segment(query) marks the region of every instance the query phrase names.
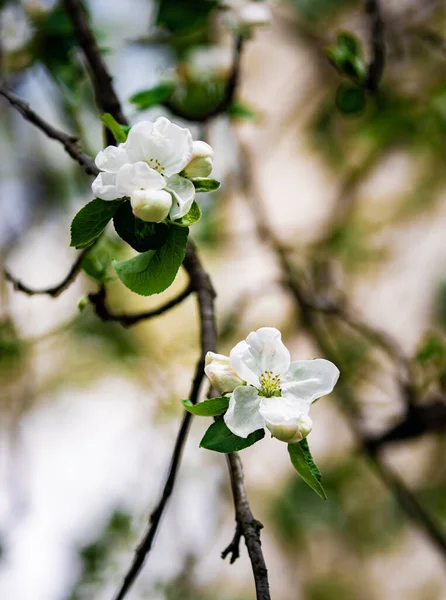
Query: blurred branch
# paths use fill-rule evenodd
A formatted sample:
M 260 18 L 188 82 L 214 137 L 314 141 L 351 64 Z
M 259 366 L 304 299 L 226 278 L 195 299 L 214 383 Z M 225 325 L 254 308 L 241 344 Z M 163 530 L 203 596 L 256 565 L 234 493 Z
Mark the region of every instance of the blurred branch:
M 135 314 L 114 313 L 109 310 L 106 303 L 106 289 L 102 285 L 97 292 L 88 294 L 88 298 L 93 306 L 97 316 L 103 321 L 107 322 L 111 321 L 119 323 L 125 327 L 129 327 L 138 323 L 161 315 L 167 312 L 182 302 L 192 294 L 194 290 L 191 282 L 179 295 L 162 305 L 154 309 L 147 311 Z
M 252 189 L 252 168 L 246 150 L 244 154 L 246 164 L 244 182 L 247 200 L 251 208 L 259 239 L 266 242 L 277 257 L 283 276 L 283 285 L 291 294 L 300 313 L 302 326 L 313 339 L 326 358 L 336 362 L 337 356 L 321 329 L 321 323 L 318 317 L 324 315 L 335 317 L 368 338 L 387 352 L 399 368 L 399 384 L 406 400 L 407 412 L 411 420 L 410 428 L 417 426 L 411 422 L 420 415 L 412 405 L 417 393 L 410 362 L 398 344 L 389 334 L 371 326 L 355 315 L 345 301 L 340 302 L 311 293 L 306 287 L 301 273 L 296 273 L 287 251 L 268 224 L 268 217 L 260 200 L 261 195 Z M 446 540 L 441 532 L 407 487 L 385 464 L 376 451 L 379 445 L 391 440 L 385 433 L 382 441 L 369 439 L 358 423 L 358 412 L 349 391 L 341 381 L 338 385 L 343 392 L 341 407 L 347 416 L 361 448 L 374 463 L 378 473 L 395 497 L 406 514 L 423 528 L 437 548 L 446 554 Z M 429 419 L 430 423 L 436 423 L 436 419 Z M 394 436 L 402 434 L 400 429 L 398 434 L 394 432 Z
M 0 84 L 0 95 L 4 96 L 14 108 L 27 120 L 33 124 L 43 132 L 50 138 L 59 141 L 64 147 L 67 153 L 83 167 L 87 174 L 98 174 L 99 171 L 92 160 L 80 150 L 77 138 L 61 131 L 55 128 L 41 118 L 38 114 L 31 110 L 28 104 L 23 101 L 7 88 L 4 84 Z
M 383 74 L 385 65 L 384 23 L 381 14 L 380 0 L 366 0 L 365 5 L 365 11 L 369 18 L 370 22 L 372 53 L 372 59 L 368 66 L 366 82 L 366 87 L 372 92 L 376 92 Z
M 37 295 L 48 295 L 54 298 L 59 296 L 63 292 L 73 283 L 80 271 L 82 266 L 82 263 L 85 257 L 92 249 L 94 244 L 89 247 L 82 250 L 73 264 L 65 278 L 58 284 L 49 288 L 39 289 L 32 288 L 26 285 L 12 275 L 8 270 L 4 270 L 5 279 L 11 282 L 15 290 L 26 294 L 30 296 Z
M 235 38 L 233 60 L 231 72 L 228 78 L 224 94 L 220 102 L 213 106 L 209 110 L 198 115 L 191 116 L 187 111 L 183 111 L 178 105 L 168 100 L 163 104 L 177 117 L 189 121 L 200 123 L 204 123 L 215 117 L 226 113 L 230 107 L 234 99 L 238 86 L 240 75 L 242 53 L 244 44 L 244 37 L 240 35 Z
M 80 0 L 62 0 L 73 26 L 74 33 L 85 56 L 92 74 L 91 78 L 95 91 L 96 99 L 97 103 L 102 110 L 109 113 L 121 124 L 126 124 L 128 123 L 122 111 L 120 103 L 112 84 L 112 78 L 109 74 L 99 47 L 88 22 L 88 16 Z

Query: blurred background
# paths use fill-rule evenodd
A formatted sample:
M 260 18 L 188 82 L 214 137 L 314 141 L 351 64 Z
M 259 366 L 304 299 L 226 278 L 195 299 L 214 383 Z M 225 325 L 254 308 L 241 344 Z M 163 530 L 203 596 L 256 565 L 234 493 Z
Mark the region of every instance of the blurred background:
M 442 0 L 389 0 L 381 2 L 387 60 L 377 94 L 365 88 L 358 73 L 372 61 L 371 24 L 360 0 L 283 0 L 273 4 L 271 24 L 257 28 L 243 46 L 239 86 L 226 114 L 194 124 L 221 100 L 233 63 L 234 26 L 230 8 L 222 11 L 213 0 L 115 0 L 89 0 L 86 7 L 119 96 L 132 123 L 164 114 L 192 129 L 195 139 L 205 139 L 215 148 L 215 177 L 223 183 L 220 191 L 199 196 L 204 217 L 191 231 L 216 288 L 220 351 L 227 354 L 234 344 L 261 325 L 279 327 L 294 359 L 326 356 L 339 365 L 342 375 L 338 391 L 313 407 L 314 429 L 308 438 L 330 500 L 321 502 L 292 469 L 284 444 L 268 439 L 242 452 L 248 493 L 255 516 L 263 522 L 262 542 L 274 600 L 440 600 L 446 598 L 445 558 L 446 518 L 445 408 L 446 402 L 446 143 L 446 9 Z M 110 600 L 130 562 L 133 551 L 161 491 L 200 345 L 195 300 L 191 297 L 167 315 L 127 328 L 99 321 L 90 304 L 78 309 L 79 300 L 106 282 L 110 307 L 127 313 L 158 305 L 182 289 L 187 279 L 183 271 L 162 298 L 142 298 L 125 289 L 110 269 L 111 258 L 125 257 L 128 250 L 111 229 L 84 264 L 84 271 L 61 297 L 25 296 L 0 277 L 0 597 L 5 600 Z M 35 289 L 55 285 L 64 277 L 77 256 L 68 243 L 72 216 L 91 198 L 91 180 L 63 150 L 0 99 L 0 262 L 22 281 Z M 175 491 L 148 562 L 129 597 L 135 600 L 251 600 L 254 596 L 251 568 L 243 543 L 241 558 L 232 566 L 219 557 L 234 533 L 233 506 L 224 457 L 197 447 L 209 420 L 194 419 Z M 9 87 L 50 123 L 79 137 L 84 151 L 94 156 L 103 146 L 102 130 L 87 70 L 62 5 L 48 0 L 1 2 L 1 69 Z M 279 247 L 299 282 L 353 308 L 370 329 L 361 331 L 327 315 L 310 320 L 285 284 Z M 375 449 L 361 440 L 378 439 L 408 417 L 408 404 L 397 361 L 377 339 L 376 332 L 386 332 L 409 362 L 415 396 L 407 435 Z M 340 32 L 349 32 L 356 72 L 332 66 L 325 50 L 335 62 Z M 407 493 L 421 512 L 421 525 L 412 518 Z

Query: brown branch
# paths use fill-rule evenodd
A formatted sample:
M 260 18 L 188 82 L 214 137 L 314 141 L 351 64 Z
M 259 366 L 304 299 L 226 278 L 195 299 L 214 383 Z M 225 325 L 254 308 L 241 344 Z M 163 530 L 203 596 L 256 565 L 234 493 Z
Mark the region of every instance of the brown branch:
M 372 59 L 368 66 L 367 76 L 365 84 L 366 88 L 372 92 L 376 92 L 383 74 L 385 65 L 384 23 L 381 15 L 380 0 L 366 0 L 365 5 L 365 9 L 370 21 L 372 52 Z
M 234 45 L 234 52 L 232 68 L 226 84 L 225 92 L 221 100 L 215 105 L 208 110 L 199 114 L 195 114 L 182 109 L 177 103 L 168 100 L 163 104 L 176 116 L 182 119 L 199 123 L 204 123 L 220 115 L 224 114 L 229 110 L 236 93 L 240 77 L 241 63 L 244 41 L 243 36 L 237 36 Z
M 83 167 L 87 174 L 92 174 L 97 175 L 99 171 L 91 158 L 82 152 L 79 147 L 77 138 L 55 128 L 44 120 L 30 108 L 28 104 L 22 100 L 7 88 L 4 84 L 0 84 L 0 95 L 4 96 L 9 102 L 25 119 L 33 124 L 50 138 L 55 140 L 61 143 L 67 153 Z
M 112 84 L 112 78 L 108 71 L 98 45 L 88 22 L 88 16 L 80 0 L 64 0 L 63 3 L 73 26 L 75 35 L 84 54 L 92 74 L 91 78 L 94 86 L 97 103 L 103 111 L 111 114 L 119 123 L 124 124 L 128 123 L 122 111 L 120 103 Z
M 204 376 L 204 362 L 207 351 L 216 351 L 216 342 L 217 338 L 214 309 L 215 292 L 208 274 L 202 265 L 193 242 L 189 242 L 184 262 L 184 266 L 189 275 L 191 284 L 197 297 L 199 310 L 200 323 L 201 354 L 197 363 L 190 398 L 193 403 L 197 402 L 200 389 Z M 259 527 L 250 510 L 244 486 L 240 459 L 237 454 L 228 455 L 236 515 L 237 525 L 243 532 L 251 561 L 257 593 L 257 600 L 270 600 L 267 572 L 261 548 Z M 151 515 L 150 524 L 142 540 L 136 549 L 133 561 L 114 600 L 123 600 L 138 576 L 151 549 L 164 512 L 174 487 L 183 449 L 188 435 L 192 414 L 185 413 L 176 441 L 167 479 L 159 502 Z
M 93 306 L 97 316 L 104 322 L 117 322 L 126 328 L 141 322 L 161 315 L 169 311 L 191 295 L 194 292 L 192 284 L 189 284 L 179 295 L 162 305 L 154 309 L 134 314 L 115 313 L 111 312 L 106 303 L 106 291 L 103 285 L 97 292 L 88 294 L 88 298 Z
M 74 282 L 81 269 L 83 260 L 93 247 L 93 245 L 87 248 L 86 248 L 79 253 L 78 257 L 63 280 L 58 284 L 49 288 L 39 289 L 32 288 L 26 285 L 12 275 L 8 270 L 4 270 L 5 279 L 9 281 L 13 284 L 14 290 L 24 293 L 30 296 L 37 295 L 48 295 L 54 298 L 58 297 L 63 292 Z

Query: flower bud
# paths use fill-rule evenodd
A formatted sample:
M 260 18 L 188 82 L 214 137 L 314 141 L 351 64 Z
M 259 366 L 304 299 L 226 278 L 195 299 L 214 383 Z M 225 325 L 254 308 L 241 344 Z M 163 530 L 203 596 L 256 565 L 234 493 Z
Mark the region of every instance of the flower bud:
M 267 25 L 271 20 L 271 11 L 266 2 L 260 2 L 250 1 L 240 8 L 238 14 L 239 20 L 241 25 L 247 27 L 253 27 Z
M 160 222 L 166 219 L 172 206 L 172 198 L 170 194 L 163 190 L 156 191 L 152 190 L 135 190 L 131 195 L 131 205 L 135 216 L 140 219 L 147 222 Z
M 291 444 L 298 443 L 310 433 L 312 428 L 312 421 L 310 417 L 306 415 L 301 415 L 299 418 L 288 422 L 276 423 L 267 422 L 266 425 L 273 437 L 281 441 Z
M 237 387 L 244 385 L 245 383 L 237 374 L 231 365 L 229 357 L 211 352 L 207 352 L 205 360 L 205 372 L 211 383 L 214 388 L 221 393 L 225 393 L 232 392 Z
M 192 151 L 193 149 L 191 160 L 184 170 L 186 177 L 206 177 L 210 175 L 213 167 L 213 149 L 206 142 L 200 141 L 194 141 Z

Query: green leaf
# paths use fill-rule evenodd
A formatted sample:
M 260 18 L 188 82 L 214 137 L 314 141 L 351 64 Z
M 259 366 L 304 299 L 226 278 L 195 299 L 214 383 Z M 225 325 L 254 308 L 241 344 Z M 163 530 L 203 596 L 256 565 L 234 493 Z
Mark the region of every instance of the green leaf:
M 176 82 L 172 81 L 165 81 L 152 88 L 137 93 L 130 97 L 130 102 L 136 105 L 139 110 L 147 109 L 160 104 L 167 100 L 173 93 L 176 87 Z
M 366 73 L 366 66 L 363 58 L 361 45 L 358 39 L 348 33 L 344 32 L 339 34 L 336 41 L 336 44 L 325 48 L 325 53 L 332 64 L 342 73 L 360 83 L 364 81 Z
M 351 54 L 356 55 L 360 55 L 362 51 L 361 49 L 361 45 L 359 41 L 355 36 L 348 32 L 340 32 L 337 37 L 337 47 Z
M 134 216 L 131 206 L 129 201 L 125 201 L 117 210 L 113 218 L 115 229 L 118 235 L 133 248 L 139 252 L 143 252 L 160 248 L 166 241 L 168 236 L 169 230 L 167 225 L 163 223 L 148 223 Z
M 311 455 L 307 440 L 305 439 L 298 443 L 288 445 L 288 450 L 292 464 L 298 473 L 302 478 L 323 500 L 327 500 L 326 494 L 320 482 L 321 480 L 321 474 Z
M 113 264 L 120 280 L 131 290 L 141 295 L 146 296 L 160 293 L 169 287 L 174 280 L 180 266 L 184 260 L 189 229 L 185 228 L 170 226 L 166 243 L 161 248 L 143 253 L 129 260 L 118 262 L 114 261 Z
M 196 192 L 209 192 L 217 190 L 221 186 L 220 182 L 211 178 L 200 177 L 196 178 L 192 178 L 191 180 L 194 186 Z
M 127 133 L 128 127 L 123 125 L 119 124 L 110 113 L 103 113 L 100 118 L 103 124 L 110 130 L 114 137 L 117 142 L 122 143 L 126 141 L 127 137 Z
M 193 404 L 190 400 L 183 400 L 182 403 L 185 409 L 189 412 L 197 416 L 217 416 L 223 414 L 227 410 L 229 403 L 230 397 L 223 396 L 205 400 L 197 404 Z
M 235 100 L 231 104 L 227 112 L 230 117 L 235 119 L 244 120 L 255 120 L 259 118 L 258 113 L 253 110 L 250 106 L 245 103 L 241 101 Z
M 107 201 L 96 198 L 81 209 L 75 216 L 71 224 L 71 241 L 70 246 L 75 247 L 78 249 L 85 248 L 93 244 L 98 237 L 102 234 L 109 221 L 112 219 L 122 202 L 122 199 L 110 201 Z
M 188 213 L 180 219 L 173 222 L 179 226 L 188 227 L 198 221 L 202 217 L 202 212 L 197 202 L 194 201 Z
M 336 95 L 336 105 L 341 113 L 347 116 L 356 116 L 363 112 L 366 104 L 366 98 L 364 89 L 355 85 L 349 84 L 341 84 L 338 88 Z
M 223 453 L 229 453 L 239 451 L 252 445 L 264 437 L 265 433 L 263 429 L 260 429 L 252 433 L 246 438 L 242 438 L 233 434 L 228 428 L 224 422 L 223 417 L 219 417 L 208 429 L 205 434 L 200 443 L 200 447 Z

